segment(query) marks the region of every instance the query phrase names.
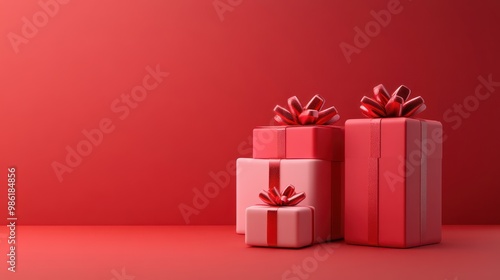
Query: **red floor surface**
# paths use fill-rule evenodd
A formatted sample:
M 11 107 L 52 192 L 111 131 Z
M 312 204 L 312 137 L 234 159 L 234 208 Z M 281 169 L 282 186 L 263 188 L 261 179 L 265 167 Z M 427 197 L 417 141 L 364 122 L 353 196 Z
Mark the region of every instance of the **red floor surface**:
M 87 280 L 99 279 L 110 280 L 203 279 L 288 279 L 292 280 L 311 279 L 428 279 L 446 280 L 481 279 L 500 279 L 500 226 L 443 226 L 443 240 L 442 244 L 409 249 L 389 249 L 347 245 L 342 242 L 334 242 L 298 250 L 288 249 L 251 248 L 244 245 L 244 236 L 234 234 L 234 226 L 22 226 L 17 229 L 16 273 L 7 271 L 7 262 L 2 260 L 0 279 Z M 0 252 L 5 260 L 8 248 L 6 232 L 3 228 L 0 232 Z

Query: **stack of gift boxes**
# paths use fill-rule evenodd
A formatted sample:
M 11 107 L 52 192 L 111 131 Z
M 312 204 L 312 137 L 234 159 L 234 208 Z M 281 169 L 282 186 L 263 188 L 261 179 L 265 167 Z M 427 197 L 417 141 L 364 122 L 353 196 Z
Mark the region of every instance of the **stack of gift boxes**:
M 241 158 L 237 160 L 236 204 L 237 208 L 236 232 L 245 235 L 246 244 L 254 246 L 298 248 L 317 243 L 345 238 L 346 243 L 364 245 L 405 248 L 441 242 L 441 183 L 442 127 L 439 122 L 411 118 L 425 109 L 424 100 L 420 97 L 409 99 L 410 90 L 402 85 L 391 95 L 380 85 L 375 87 L 373 98 L 365 97 L 361 100 L 361 111 L 368 118 L 347 120 L 344 127 L 331 125 L 340 119 L 335 106 L 323 110 L 325 100 L 316 94 L 304 107 L 295 96 L 288 100 L 288 110 L 280 106 L 275 107 L 275 119 L 279 126 L 256 127 L 253 133 L 254 145 L 253 158 Z
M 261 145 L 254 145 L 253 159 L 241 158 L 237 160 L 237 233 L 246 233 L 246 241 L 248 245 L 286 247 L 301 247 L 312 243 L 321 242 L 342 238 L 342 228 L 341 198 L 343 170 L 344 135 L 343 128 L 330 125 L 340 118 L 334 106 L 323 110 L 324 100 L 319 96 L 314 96 L 304 107 L 294 96 L 288 100 L 288 110 L 278 105 L 275 109 L 277 123 L 285 126 L 259 127 L 253 130 L 253 141 L 258 141 Z M 299 192 L 305 192 L 305 199 L 297 206 L 253 206 L 262 202 L 259 198 L 259 193 L 263 190 L 271 190 L 275 187 L 279 190 L 283 190 L 289 185 L 295 186 Z M 275 211 L 276 218 L 271 217 Z M 273 232 L 269 229 L 278 228 Z

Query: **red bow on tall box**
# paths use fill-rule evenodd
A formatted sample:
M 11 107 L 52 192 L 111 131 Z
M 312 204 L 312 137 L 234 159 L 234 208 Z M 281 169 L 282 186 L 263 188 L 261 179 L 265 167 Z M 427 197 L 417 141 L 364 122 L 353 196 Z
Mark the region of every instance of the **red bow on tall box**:
M 253 158 L 259 158 L 268 159 L 272 158 L 289 159 L 319 159 L 337 161 L 343 161 L 343 144 L 344 132 L 342 127 L 332 126 L 340 117 L 334 106 L 322 110 L 325 101 L 321 96 L 315 95 L 304 108 L 296 96 L 288 98 L 288 110 L 278 105 L 274 108 L 275 114 L 275 121 L 281 126 L 265 126 L 255 128 L 253 132 Z
M 293 185 L 288 185 L 281 194 L 275 187 L 271 190 L 261 192 L 259 197 L 270 206 L 261 205 L 251 206 L 246 209 L 246 231 L 245 240 L 246 244 L 253 246 L 299 248 L 310 245 L 314 242 L 314 207 L 308 206 L 295 206 L 306 197 L 304 192 L 296 194 Z
M 374 99 L 363 97 L 361 108 L 364 115 L 370 118 L 347 120 L 345 126 L 345 239 L 346 243 L 377 246 L 405 248 L 436 243 L 441 241 L 441 177 L 442 145 L 442 126 L 440 122 L 408 118 L 426 109 L 422 97 L 407 100 L 411 90 L 404 86 L 399 87 L 391 97 L 381 84 L 374 88 Z

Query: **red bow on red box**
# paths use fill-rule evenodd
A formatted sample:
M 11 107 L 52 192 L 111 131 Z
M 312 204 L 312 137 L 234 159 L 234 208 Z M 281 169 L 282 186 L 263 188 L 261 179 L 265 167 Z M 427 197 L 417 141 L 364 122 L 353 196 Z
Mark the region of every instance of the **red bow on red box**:
M 263 190 L 259 195 L 259 198 L 266 203 L 273 206 L 294 206 L 296 205 L 306 198 L 305 194 L 304 192 L 298 193 L 295 192 L 295 187 L 292 185 L 288 185 L 281 194 L 276 187 L 274 187 L 268 191 Z
M 404 117 L 410 117 L 419 113 L 426 109 L 423 98 L 419 96 L 412 99 L 408 100 L 411 90 L 402 84 L 391 96 L 386 90 L 382 84 L 381 84 L 373 88 L 374 95 L 374 99 L 364 96 L 361 100 L 361 110 L 364 115 L 370 118 Z
M 283 125 L 325 125 L 332 124 L 339 120 L 340 116 L 334 106 L 321 110 L 325 101 L 321 96 L 315 95 L 304 108 L 296 96 L 290 97 L 288 100 L 288 104 L 289 110 L 279 105 L 274 108 L 275 116 L 274 118 L 277 123 Z

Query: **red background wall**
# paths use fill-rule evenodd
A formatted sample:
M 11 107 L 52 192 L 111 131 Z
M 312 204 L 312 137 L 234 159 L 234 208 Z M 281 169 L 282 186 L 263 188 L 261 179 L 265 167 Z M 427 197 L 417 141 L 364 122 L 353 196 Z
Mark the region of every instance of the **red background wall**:
M 295 95 L 304 100 L 319 92 L 340 111 L 342 124 L 346 119 L 362 117 L 358 110 L 360 97 L 371 94 L 372 87 L 380 83 L 392 90 L 402 83 L 409 86 L 415 94 L 423 96 L 428 108 L 420 117 L 442 121 L 448 138 L 444 145 L 443 202 L 444 224 L 500 223 L 499 188 L 496 178 L 500 151 L 496 148 L 500 126 L 496 125 L 500 88 L 497 84 L 486 100 L 473 99 L 480 76 L 500 82 L 500 41 L 498 37 L 500 6 L 498 1 L 401 1 L 390 21 L 378 30 L 371 26 L 372 38 L 347 60 L 339 46 L 342 42 L 354 45 L 355 27 L 363 29 L 374 19 L 370 11 L 379 11 L 394 3 L 390 1 L 215 1 L 220 9 L 227 9 L 219 16 L 212 0 L 146 1 L 71 1 L 57 6 L 45 23 L 38 1 L 1 0 L 0 5 L 0 171 L 0 178 L 6 178 L 7 166 L 16 166 L 18 178 L 17 190 L 19 224 L 186 224 L 178 206 L 183 205 L 193 206 L 194 191 L 214 182 L 210 172 L 221 175 L 236 157 L 250 157 L 249 140 L 253 126 L 269 124 L 275 103 L 285 105 L 287 97 Z M 189 218 L 191 224 L 232 224 L 235 219 L 235 177 L 231 175 L 229 184 Z M 108 118 L 114 127 L 70 173 L 64 173 L 60 183 L 52 166 L 53 162 L 64 163 L 68 146 L 74 149 L 85 138 L 81 131 L 96 129 L 103 118 Z M 123 119 L 110 108 L 113 102 L 123 105 L 119 98 L 141 84 L 147 73 L 146 66 L 171 73 Z M 38 30 L 22 36 L 23 16 L 32 22 L 35 14 Z M 465 100 L 470 111 L 460 116 L 454 112 L 454 104 L 462 104 Z M 23 43 L 13 47 L 11 32 L 24 37 Z M 6 179 L 1 179 L 0 190 L 6 194 Z M 6 195 L 0 194 L 0 205 L 7 205 Z M 489 92 L 480 88 L 481 95 Z

